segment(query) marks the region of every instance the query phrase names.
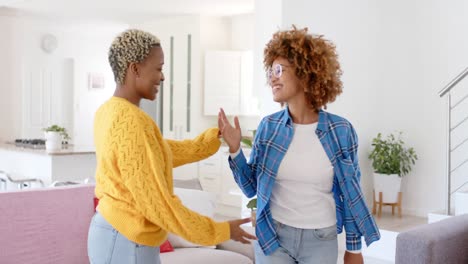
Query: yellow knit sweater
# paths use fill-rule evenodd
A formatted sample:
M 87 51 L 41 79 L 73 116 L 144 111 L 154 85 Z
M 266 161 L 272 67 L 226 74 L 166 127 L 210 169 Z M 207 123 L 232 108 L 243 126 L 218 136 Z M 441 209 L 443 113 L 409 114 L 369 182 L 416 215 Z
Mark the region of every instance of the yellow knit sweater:
M 112 97 L 99 108 L 95 115 L 94 128 L 94 136 L 96 148 L 97 167 L 96 176 L 96 195 L 100 200 L 97 210 L 114 228 L 130 240 L 142 245 L 153 246 L 160 245 L 166 240 L 167 232 L 171 232 L 193 242 L 204 245 L 213 245 L 228 240 L 230 236 L 229 224 L 225 222 L 216 222 L 183 206 L 178 197 L 173 194 L 172 169 L 177 166 L 201 160 L 215 153 L 219 149 L 218 128 L 210 128 L 193 140 L 176 141 L 163 139 L 159 129 L 150 117 L 138 107 L 125 99 L 117 97 Z

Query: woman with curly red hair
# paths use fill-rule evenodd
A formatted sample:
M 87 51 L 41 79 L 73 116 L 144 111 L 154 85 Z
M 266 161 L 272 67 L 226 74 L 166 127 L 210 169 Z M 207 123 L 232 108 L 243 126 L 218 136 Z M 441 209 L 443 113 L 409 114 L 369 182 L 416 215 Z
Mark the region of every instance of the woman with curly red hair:
M 327 104 L 333 102 L 342 91 L 341 70 L 335 47 L 331 42 L 320 36 L 309 34 L 307 29 L 298 29 L 294 27 L 290 30 L 276 32 L 264 50 L 264 64 L 274 100 L 284 106 L 283 110 L 263 118 L 257 129 L 248 163 L 240 147 L 241 131 L 238 119 L 234 117 L 234 127 L 229 122 L 221 108 L 218 118 L 221 123 L 221 130 L 224 140 L 229 146 L 231 154 L 228 160 L 236 181 L 247 197 L 257 196 L 257 217 L 255 250 L 256 264 L 317 263 L 337 263 L 337 234 L 346 229 L 346 249 L 344 263 L 363 263 L 363 257 L 360 251 L 362 236 L 368 245 L 381 238 L 375 222 L 366 205 L 360 186 L 360 171 L 357 152 L 358 146 L 356 133 L 351 123 L 342 117 L 324 111 Z

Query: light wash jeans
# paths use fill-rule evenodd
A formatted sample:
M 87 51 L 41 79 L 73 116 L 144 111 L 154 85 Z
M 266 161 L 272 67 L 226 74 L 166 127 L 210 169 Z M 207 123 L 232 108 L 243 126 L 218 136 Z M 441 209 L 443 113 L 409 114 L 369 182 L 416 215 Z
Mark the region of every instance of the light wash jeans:
M 98 212 L 93 217 L 90 226 L 88 236 L 88 255 L 91 264 L 161 264 L 159 253 L 159 247 L 153 247 L 140 245 L 129 240 L 112 227 Z
M 302 229 L 293 227 L 274 221 L 276 228 L 276 232 L 279 238 L 280 247 L 270 255 L 266 256 L 261 249 L 261 248 L 257 241 L 254 242 L 255 252 L 255 260 L 256 264 L 337 264 L 338 252 L 337 230 L 336 225 L 320 229 Z

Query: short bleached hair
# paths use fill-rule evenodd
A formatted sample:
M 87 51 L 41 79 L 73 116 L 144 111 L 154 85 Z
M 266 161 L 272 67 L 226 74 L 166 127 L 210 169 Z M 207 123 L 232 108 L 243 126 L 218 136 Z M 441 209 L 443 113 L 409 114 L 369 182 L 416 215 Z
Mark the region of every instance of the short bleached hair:
M 148 56 L 152 48 L 156 46 L 160 46 L 160 40 L 152 34 L 138 29 L 130 29 L 123 32 L 114 39 L 110 47 L 108 54 L 108 59 L 114 75 L 114 78 L 117 84 L 124 84 L 127 69 L 131 62 L 138 63 L 144 61 Z

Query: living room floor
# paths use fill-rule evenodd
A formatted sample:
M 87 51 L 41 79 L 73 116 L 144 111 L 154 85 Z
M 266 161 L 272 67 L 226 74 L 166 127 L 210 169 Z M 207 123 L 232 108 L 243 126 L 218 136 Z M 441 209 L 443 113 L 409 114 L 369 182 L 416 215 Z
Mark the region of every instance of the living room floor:
M 399 233 L 413 228 L 420 225 L 427 224 L 427 218 L 402 214 L 404 215 L 401 218 L 396 215 L 391 215 L 391 210 L 387 211 L 382 211 L 381 217 L 374 216 L 381 233 L 381 240 L 372 245 L 368 248 L 363 248 L 364 262 L 367 264 L 390 264 L 394 263 L 395 250 L 396 246 L 396 237 Z M 343 264 L 343 252 L 339 252 L 337 264 Z
M 393 217 L 390 210 L 389 212 L 382 211 L 382 214 L 380 218 L 375 215 L 374 216 L 375 219 L 380 230 L 381 229 L 396 232 L 400 232 L 408 230 L 414 227 L 428 223 L 427 217 L 421 217 L 408 215 L 404 215 L 404 213 L 400 219 L 396 214 Z

